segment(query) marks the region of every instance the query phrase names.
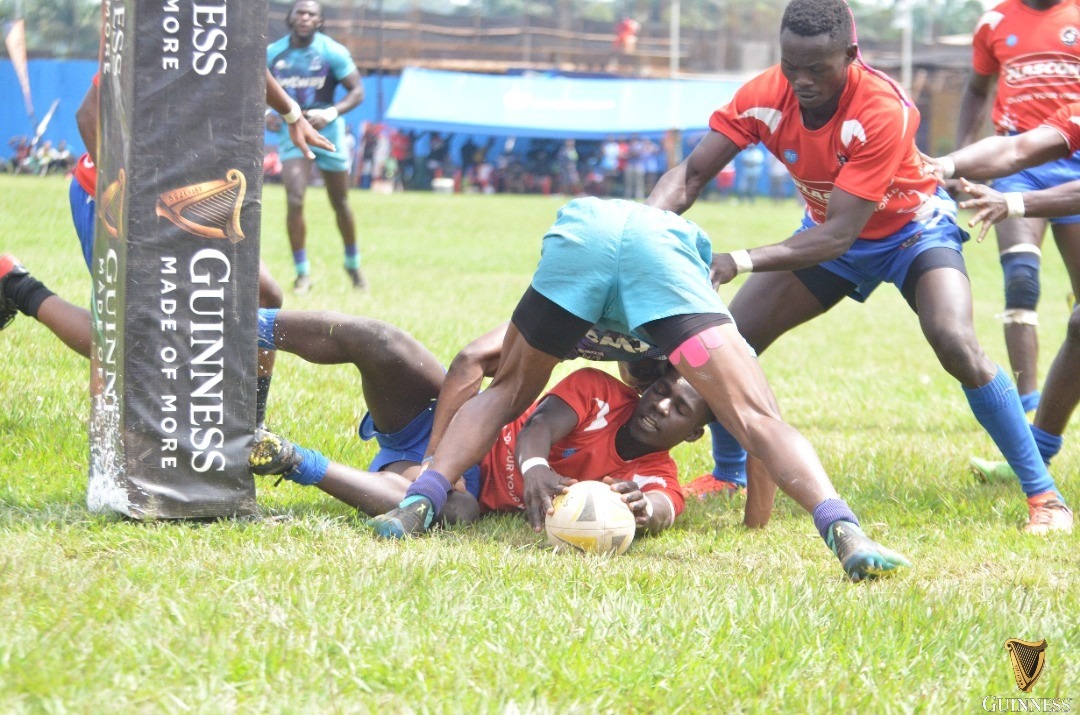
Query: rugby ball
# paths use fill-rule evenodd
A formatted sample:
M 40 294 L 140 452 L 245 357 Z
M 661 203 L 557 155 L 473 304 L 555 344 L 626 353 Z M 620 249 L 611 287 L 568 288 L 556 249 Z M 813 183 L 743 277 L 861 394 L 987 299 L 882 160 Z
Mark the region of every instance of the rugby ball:
M 554 513 L 546 518 L 546 531 L 549 542 L 556 550 L 573 550 L 590 553 L 606 553 L 616 555 L 624 553 L 633 541 L 636 528 L 634 515 L 618 494 L 605 483 L 596 481 L 581 481 L 571 486 L 566 493 L 556 496 L 553 501 Z

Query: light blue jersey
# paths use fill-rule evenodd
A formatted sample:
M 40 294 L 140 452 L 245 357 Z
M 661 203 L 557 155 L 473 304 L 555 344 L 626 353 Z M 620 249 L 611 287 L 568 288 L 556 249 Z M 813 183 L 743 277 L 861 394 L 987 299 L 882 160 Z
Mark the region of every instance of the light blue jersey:
M 333 105 L 337 88 L 342 80 L 358 70 L 346 47 L 318 31 L 307 47 L 292 47 L 290 34 L 267 46 L 267 65 L 271 73 L 286 92 L 298 103 L 302 110 L 327 108 Z M 337 151 L 329 152 L 316 147 L 310 147 L 316 156 L 316 162 L 321 170 L 337 172 L 348 171 L 349 161 L 344 144 L 344 119 L 340 117 L 319 131 L 336 145 Z M 283 125 L 278 134 L 281 161 L 302 158 L 302 153 L 295 146 L 288 135 L 287 127 Z

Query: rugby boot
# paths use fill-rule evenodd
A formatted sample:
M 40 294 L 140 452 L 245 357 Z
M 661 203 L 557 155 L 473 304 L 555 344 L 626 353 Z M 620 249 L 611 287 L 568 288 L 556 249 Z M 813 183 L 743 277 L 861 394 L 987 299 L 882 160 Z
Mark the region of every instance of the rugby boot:
M 429 530 L 434 520 L 434 509 L 432 503 L 426 498 L 420 495 L 413 495 L 405 499 L 400 506 L 382 515 L 373 518 L 367 522 L 374 530 L 377 536 L 387 539 L 401 539 L 406 537 L 422 535 Z
M 1026 533 L 1036 535 L 1044 535 L 1054 531 L 1059 531 L 1065 533 L 1071 533 L 1074 519 L 1072 512 L 1060 499 L 1056 493 L 1051 491 L 1028 498 L 1029 514 L 1029 520 L 1022 530 Z
M 838 558 L 850 579 L 856 582 L 890 574 L 902 566 L 911 566 L 910 562 L 902 555 L 884 547 L 869 539 L 855 523 L 840 520 L 830 525 L 827 534 L 826 543 Z
M 16 316 L 19 312 L 15 302 L 7 297 L 6 290 L 8 284 L 13 278 L 29 274 L 27 270 L 22 266 L 14 256 L 8 254 L 0 255 L 0 330 L 4 329 Z

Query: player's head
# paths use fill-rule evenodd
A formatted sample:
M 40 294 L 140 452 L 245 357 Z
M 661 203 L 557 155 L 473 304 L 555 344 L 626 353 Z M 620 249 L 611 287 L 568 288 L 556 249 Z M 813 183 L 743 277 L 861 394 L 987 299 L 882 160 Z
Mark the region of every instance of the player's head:
M 858 48 L 854 39 L 853 18 L 845 0 L 793 0 L 786 7 L 781 24 L 781 68 L 803 108 L 814 109 L 826 104 L 842 91 L 849 66 L 858 56 Z
M 309 36 L 323 27 L 324 20 L 320 3 L 315 0 L 295 0 L 292 4 L 286 17 L 286 23 L 293 33 L 302 36 Z
M 657 451 L 666 451 L 685 441 L 694 441 L 702 436 L 706 425 L 715 419 L 706 402 L 675 369 L 670 369 L 656 380 L 642 395 L 628 424 L 631 436 L 638 442 Z

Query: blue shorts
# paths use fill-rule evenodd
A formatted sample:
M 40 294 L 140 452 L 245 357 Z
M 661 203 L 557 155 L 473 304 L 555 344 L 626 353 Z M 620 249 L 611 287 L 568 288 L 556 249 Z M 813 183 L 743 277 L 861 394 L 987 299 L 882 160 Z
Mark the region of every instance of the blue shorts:
M 328 172 L 348 172 L 350 168 L 350 158 L 346 150 L 344 141 L 345 127 L 344 119 L 338 118 L 319 131 L 336 146 L 336 151 L 332 152 L 314 146 L 310 147 L 316 157 L 315 162 L 319 169 Z M 279 156 L 282 161 L 306 158 L 292 141 L 289 135 L 287 127 L 284 123 L 278 134 L 279 142 Z
M 69 198 L 72 218 L 78 238 L 80 242 L 87 268 L 91 268 L 94 237 L 95 205 L 95 198 L 85 190 L 77 180 L 72 179 L 70 183 Z
M 1076 180 L 1080 177 L 1080 150 L 1068 157 L 1045 163 L 993 181 L 993 188 L 1000 192 L 1025 192 L 1043 190 Z M 1080 223 L 1080 213 L 1067 216 L 1048 219 L 1051 224 L 1067 224 Z
M 411 461 L 419 464 L 424 457 L 433 427 L 435 409 L 437 403 L 433 401 L 405 427 L 397 432 L 389 434 L 378 431 L 370 414 L 366 412 L 359 426 L 359 436 L 366 441 L 374 438 L 381 448 L 368 467 L 368 471 L 380 471 L 390 464 L 399 461 Z M 464 473 L 463 477 L 467 491 L 479 500 L 480 491 L 480 465 L 475 465 Z
M 962 244 L 971 237 L 956 222 L 956 204 L 940 186 L 936 195 L 912 221 L 899 231 L 885 238 L 875 240 L 857 239 L 851 247 L 837 259 L 821 263 L 821 267 L 857 285 L 850 297 L 863 302 L 882 281 L 901 287 L 915 258 L 927 250 L 935 248 L 948 248 L 962 254 Z M 817 225 L 806 216 L 797 233 Z
M 591 197 L 573 200 L 560 209 L 556 220 L 543 239 L 541 258 L 531 284 L 535 290 L 570 313 L 601 328 L 632 334 L 647 341 L 636 329 L 652 321 L 676 315 L 730 314 L 708 279 L 713 246 L 702 228 L 674 213 L 624 200 L 604 200 Z

